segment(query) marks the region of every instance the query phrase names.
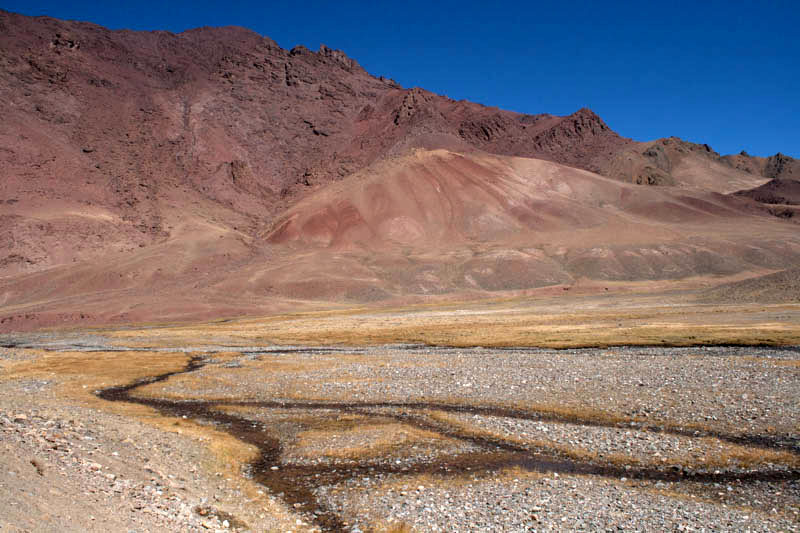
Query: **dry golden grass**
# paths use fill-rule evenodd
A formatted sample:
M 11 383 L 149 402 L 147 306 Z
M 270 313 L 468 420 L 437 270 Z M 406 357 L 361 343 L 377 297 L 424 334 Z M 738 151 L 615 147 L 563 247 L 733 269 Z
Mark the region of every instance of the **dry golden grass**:
M 620 423 L 641 422 L 641 418 L 628 416 L 583 405 L 570 405 L 551 403 L 507 402 L 505 403 L 494 403 L 481 405 L 487 407 L 495 407 L 517 409 L 551 416 L 561 421 L 581 423 L 616 424 Z
M 736 467 L 753 468 L 770 464 L 780 464 L 796 468 L 800 467 L 800 456 L 787 451 L 782 451 L 756 447 L 747 447 L 726 442 L 713 438 L 707 437 L 702 439 L 705 446 L 704 453 L 697 456 L 695 461 L 687 463 L 685 457 L 682 463 L 679 457 L 677 464 L 685 464 L 689 466 L 701 466 L 717 468 Z
M 796 369 L 800 369 L 800 360 L 784 360 L 770 359 L 768 363 L 781 367 L 786 367 Z
M 316 454 L 332 458 L 355 460 L 365 460 L 389 456 L 398 457 L 409 451 L 413 447 L 425 446 L 441 448 L 457 443 L 452 439 L 443 437 L 439 434 L 398 423 L 384 424 L 365 423 L 364 425 L 353 427 L 347 432 L 334 429 L 328 431 L 316 430 L 300 432 L 292 446 L 301 453 L 306 448 L 312 455 Z
M 182 419 L 163 416 L 152 408 L 137 404 L 122 402 L 108 402 L 95 396 L 94 390 L 126 384 L 138 379 L 182 369 L 189 360 L 185 354 L 150 352 L 63 352 L 59 353 L 43 352 L 40 359 L 12 364 L 2 379 L 45 378 L 57 381 L 59 395 L 78 404 L 136 418 L 163 430 L 184 434 L 207 440 L 210 447 L 228 466 L 232 464 L 241 465 L 252 460 L 257 450 L 240 442 L 226 433 Z
M 520 298 L 472 303 L 442 303 L 390 309 L 355 309 L 298 313 L 213 323 L 100 332 L 127 346 L 180 346 L 206 344 L 252 345 L 257 344 L 361 345 L 403 342 L 456 346 L 537 346 L 561 348 L 583 346 L 729 344 L 758 345 L 800 344 L 800 305 L 688 305 L 676 297 L 621 298 L 571 297 L 531 301 Z M 202 466 L 209 471 L 239 472 L 240 467 L 254 458 L 256 451 L 222 432 L 189 421 L 168 418 L 142 405 L 104 402 L 93 395 L 94 390 L 182 368 L 188 360 L 187 354 L 150 352 L 68 353 L 30 352 L 34 360 L 0 361 L 3 372 L 0 379 L 41 378 L 58 382 L 60 395 L 72 402 L 132 417 L 167 431 L 180 433 L 203 441 L 214 452 L 212 461 Z M 344 420 L 328 426 L 312 415 L 305 422 L 297 444 L 312 448 L 341 431 L 350 433 L 357 444 L 330 451 L 336 456 L 357 459 L 402 452 L 406 446 L 439 440 L 440 436 L 400 425 L 366 425 Z M 243 371 L 260 372 L 261 379 L 284 385 L 285 397 L 308 401 L 342 400 L 338 398 L 308 397 L 302 391 L 303 373 L 334 371 L 344 363 L 378 365 L 386 363 L 356 354 L 337 354 L 304 360 L 283 356 L 262 356 L 259 361 L 242 361 Z M 672 463 L 710 467 L 752 466 L 776 463 L 798 466 L 798 457 L 789 453 L 727 444 L 714 441 L 715 454 L 669 458 Z M 646 420 L 574 404 L 554 403 L 548 404 L 484 404 L 480 406 L 512 408 L 541 413 L 565 421 L 611 424 Z M 224 376 L 207 366 L 199 380 L 196 375 L 175 376 L 200 398 L 215 379 L 220 387 L 236 386 L 237 369 L 225 368 Z M 536 443 L 578 460 L 595 460 L 595 453 L 545 441 Z M 469 482 L 470 476 L 447 478 L 419 476 L 409 479 L 409 486 Z M 237 482 L 249 500 L 259 501 L 259 487 L 242 478 Z M 754 359 L 792 371 L 800 366 L 799 360 Z M 297 531 L 290 514 L 277 503 L 264 504 L 270 513 L 286 517 L 288 526 Z M 668 428 L 714 429 L 702 424 L 680 424 L 659 420 L 659 425 Z M 394 531 L 410 530 L 404 525 L 376 523 L 376 531 Z M 636 457 L 604 457 L 602 460 L 635 465 Z M 358 386 L 355 379 L 345 376 L 327 376 L 332 379 Z M 148 394 L 164 395 L 157 384 L 142 389 Z M 225 360 L 241 357 L 235 353 L 214 354 L 214 358 Z M 442 412 L 430 414 L 443 423 L 453 424 Z M 443 402 L 463 405 L 463 399 L 453 398 Z M 477 432 L 476 428 L 465 426 L 460 430 Z
M 285 391 L 281 396 L 290 397 L 298 389 L 302 389 L 301 385 L 308 382 L 306 373 L 332 370 L 345 363 L 357 363 L 372 364 L 375 360 L 356 354 L 337 354 L 333 356 L 316 356 L 312 359 L 274 355 L 263 355 L 257 360 L 245 360 L 239 352 L 226 352 L 212 355 L 215 360 L 223 362 L 237 360 L 241 367 L 226 367 L 223 372 L 215 372 L 213 365 L 208 365 L 200 373 L 182 374 L 169 379 L 171 384 L 179 385 L 182 392 L 178 393 L 165 389 L 163 382 L 137 388 L 137 395 L 145 397 L 155 397 L 171 399 L 185 399 L 189 397 L 211 401 L 229 401 L 231 397 L 215 396 L 207 391 L 218 389 L 237 391 L 236 400 L 258 399 L 246 396 L 239 386 L 241 375 L 247 372 L 249 376 L 257 375 L 260 382 L 280 385 Z
M 429 410 L 424 413 L 434 421 L 453 427 L 467 435 L 502 440 L 520 445 L 549 449 L 569 458 L 580 461 L 600 461 L 621 465 L 644 465 L 675 464 L 690 467 L 718 468 L 737 467 L 756 467 L 771 464 L 781 464 L 793 467 L 800 467 L 800 457 L 789 452 L 737 445 L 712 437 L 703 438 L 704 450 L 697 449 L 685 455 L 655 458 L 649 461 L 621 454 L 605 454 L 601 459 L 596 452 L 587 449 L 565 446 L 557 441 L 521 439 L 508 435 L 484 430 L 464 422 L 456 415 L 436 410 Z M 399 443 L 393 443 L 392 436 L 387 434 L 377 442 L 369 443 L 368 432 L 379 430 L 374 425 L 374 418 L 344 418 L 333 420 L 299 414 L 292 422 L 309 429 L 298 446 L 309 446 L 311 441 L 331 439 L 362 428 L 365 445 L 333 451 L 329 456 L 352 459 L 374 457 L 384 453 L 399 452 L 404 447 Z M 470 402 L 473 407 L 491 409 L 505 409 L 538 414 L 563 422 L 579 424 L 627 425 L 634 421 L 643 425 L 653 421 L 640 417 L 634 417 L 581 405 L 572 405 L 524 402 Z M 668 430 L 694 430 L 703 432 L 714 431 L 714 427 L 706 423 L 680 423 L 662 419 L 658 421 L 658 425 Z M 438 404 L 464 407 L 463 398 L 435 399 Z M 298 393 L 298 400 L 311 401 L 336 401 L 341 398 L 319 397 L 310 398 Z M 416 435 L 424 441 L 443 437 L 425 432 Z M 247 411 L 246 407 L 229 407 L 225 409 Z M 408 398 L 408 401 L 425 401 L 427 398 Z M 406 435 L 408 445 L 413 445 L 415 440 Z M 399 431 L 402 426 L 398 425 L 393 431 Z
M 800 467 L 800 456 L 789 452 L 737 445 L 712 437 L 704 437 L 708 449 L 706 453 L 688 456 L 665 458 L 659 461 L 687 466 L 725 467 L 730 466 L 753 467 L 772 463 Z M 560 422 L 580 424 L 620 425 L 626 426 L 633 422 L 644 425 L 655 422 L 647 418 L 626 415 L 585 406 L 526 402 L 481 402 L 471 404 L 475 407 L 491 409 L 507 409 L 550 416 Z M 690 423 L 659 419 L 656 424 L 665 430 L 681 432 L 692 431 L 713 433 L 719 429 L 710 424 L 698 422 Z M 442 421 L 450 420 L 452 416 L 447 413 L 437 412 L 433 416 L 440 416 Z M 454 398 L 441 403 L 456 405 L 463 405 L 463 401 Z M 614 457 L 606 456 L 607 460 L 614 462 L 624 461 L 624 456 Z M 580 455 L 570 455 L 564 450 L 571 457 L 578 459 Z
M 529 470 L 519 466 L 500 468 L 496 471 L 486 472 L 476 469 L 469 471 L 463 471 L 457 474 L 451 473 L 444 475 L 424 473 L 388 479 L 380 487 L 381 492 L 412 493 L 421 486 L 427 489 L 435 488 L 445 490 L 455 490 L 488 480 L 499 483 L 505 483 L 522 480 L 532 481 L 553 476 L 551 474 L 533 470 Z
M 412 533 L 416 530 L 405 522 L 390 522 L 382 521 L 368 526 L 367 531 L 370 533 Z
M 309 414 L 293 410 L 279 411 L 278 416 L 282 422 L 289 423 L 298 430 L 294 435 L 288 435 L 286 444 L 294 455 L 302 455 L 359 461 L 391 456 L 400 457 L 416 448 L 439 449 L 458 444 L 456 440 L 388 418 L 366 416 L 351 414 L 333 414 L 329 413 Z M 256 414 L 259 408 L 235 405 L 220 405 L 219 411 L 245 416 Z
M 180 370 L 189 361 L 185 354 L 161 352 L 55 352 L 39 351 L 34 360 L 15 362 L 7 365 L 5 374 L 0 379 L 9 379 L 32 378 L 55 379 L 59 384 L 59 390 L 63 396 L 89 406 L 117 409 L 123 409 L 127 412 L 153 412 L 149 408 L 124 404 L 110 404 L 96 397 L 94 391 L 103 388 L 126 384 L 135 380 L 147 377 Z
M 604 347 L 616 345 L 680 345 L 710 344 L 775 345 L 800 344 L 800 305 L 688 305 L 667 296 L 662 299 L 606 300 L 587 298 L 534 301 L 521 299 L 459 304 L 444 304 L 388 309 L 357 309 L 300 313 L 234 320 L 230 322 L 168 327 L 154 330 L 123 330 L 109 333 L 128 345 L 144 340 L 169 345 L 195 343 L 204 339 L 224 339 L 234 343 L 358 345 L 400 342 L 455 346 L 481 346 Z
M 473 437 L 484 438 L 491 440 L 508 442 L 523 447 L 534 449 L 550 450 L 564 457 L 581 462 L 604 462 L 612 464 L 638 466 L 642 463 L 637 457 L 619 454 L 606 454 L 601 457 L 597 452 L 581 448 L 564 445 L 558 441 L 547 439 L 525 439 L 504 433 L 479 428 L 447 413 L 437 412 L 429 412 L 428 416 L 432 419 L 458 429 L 460 433 Z

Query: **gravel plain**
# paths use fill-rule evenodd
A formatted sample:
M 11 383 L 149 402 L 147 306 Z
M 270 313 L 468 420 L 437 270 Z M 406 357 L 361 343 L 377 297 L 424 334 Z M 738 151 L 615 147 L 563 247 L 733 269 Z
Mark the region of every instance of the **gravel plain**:
M 798 480 L 800 381 L 797 349 L 726 347 L 678 348 L 643 347 L 603 350 L 457 349 L 410 346 L 387 346 L 332 353 L 254 352 L 234 363 L 220 359 L 197 371 L 157 385 L 158 395 L 237 401 L 249 418 L 277 430 L 283 444 L 280 468 L 285 469 L 314 462 L 324 474 L 334 468 L 350 468 L 354 476 L 314 489 L 320 505 L 337 513 L 356 531 L 382 519 L 407 523 L 422 531 L 645 529 L 797 531 L 800 491 Z M 373 457 L 379 432 L 340 430 L 314 440 L 297 435 L 338 417 L 365 417 L 361 424 L 399 424 L 441 433 L 441 441 L 398 444 L 380 458 Z M 475 453 L 476 447 L 485 450 L 485 465 L 472 464 L 478 478 L 465 490 L 460 480 L 469 475 L 455 458 Z M 436 489 L 395 492 L 397 479 L 425 479 L 434 477 Z M 359 438 L 366 460 L 348 462 L 330 451 L 343 447 L 355 448 Z M 498 444 L 508 443 L 517 451 L 506 462 L 494 460 Z M 496 482 L 508 468 L 526 470 L 512 482 Z M 527 453 L 548 458 L 522 466 L 512 464 Z M 609 467 L 594 476 L 569 472 L 574 466 L 581 472 L 593 465 Z M 508 416 L 491 411 L 495 406 L 512 406 Z M 490 442 L 476 442 L 471 436 L 489 434 Z M 451 475 L 436 469 L 448 462 Z M 290 410 L 305 417 L 291 422 Z M 222 375 L 215 367 L 228 367 Z
M 200 417 L 202 423 L 225 428 L 220 420 L 242 420 L 278 443 L 268 461 L 222 477 L 247 476 L 264 484 L 265 499 L 294 511 L 296 530 L 385 531 L 411 529 L 417 531 L 800 531 L 800 351 L 795 348 L 714 347 L 681 348 L 627 347 L 594 350 L 462 349 L 396 345 L 372 347 L 190 347 L 200 363 L 197 369 L 133 390 L 134 396 L 163 399 L 178 407 L 203 405 L 229 418 Z M 43 457 L 69 472 L 75 486 L 92 487 L 109 506 L 117 497 L 158 513 L 138 531 L 224 529 L 224 516 L 229 516 L 227 528 L 285 532 L 286 520 L 251 519 L 233 524 L 233 516 L 253 516 L 253 502 L 243 500 L 235 510 L 236 489 L 221 490 L 215 472 L 204 473 L 190 454 L 209 453 L 199 441 L 177 444 L 175 435 L 125 425 L 140 424 L 92 410 L 70 409 L 71 418 L 45 401 L 49 385 L 0 380 L 0 427 L 19 456 Z M 74 440 L 86 435 L 129 458 L 122 476 L 110 465 L 93 471 L 91 456 L 62 461 L 58 446 L 49 448 L 48 427 L 60 424 Z M 163 477 L 180 476 L 176 484 L 193 486 L 190 495 L 156 486 L 146 470 L 150 439 L 164 445 L 155 462 L 177 465 Z M 119 524 L 143 515 L 131 504 L 129 514 L 114 515 Z M 233 509 L 235 513 L 198 515 L 195 508 Z M 41 393 L 24 395 L 19 387 L 41 386 Z M 26 357 L 20 350 L 7 350 L 7 360 Z M 36 422 L 35 438 L 23 428 Z M 114 432 L 126 427 L 127 442 Z
M 160 532 L 291 531 L 297 519 L 284 512 L 282 501 L 267 494 L 254 506 L 237 482 L 242 472 L 221 470 L 208 445 L 208 439 L 199 439 L 179 432 L 166 432 L 135 419 L 84 406 L 64 397 L 59 390 L 59 375 L 48 379 L 13 379 L 0 365 L 0 532 Z M 32 361 L 42 356 L 32 351 L 0 348 L 0 363 Z
M 554 476 L 540 477 L 520 475 L 499 480 L 490 479 L 451 487 L 436 485 L 430 487 L 423 485 L 405 490 L 375 491 L 325 491 L 330 505 L 343 514 L 354 518 L 353 530 L 365 529 L 370 517 L 387 516 L 423 531 L 449 532 L 484 531 L 744 531 L 795 531 L 799 525 L 784 518 L 741 509 L 728 508 L 706 502 L 680 498 L 616 481 L 572 476 Z
M 436 401 L 474 404 L 533 404 L 602 411 L 641 421 L 667 421 L 680 425 L 704 425 L 738 434 L 784 434 L 787 439 L 796 438 L 800 393 L 800 348 L 718 347 L 667 348 L 657 347 L 622 347 L 610 349 L 547 350 L 543 349 L 463 349 L 405 346 L 365 348 L 308 349 L 271 347 L 268 352 L 252 346 L 238 349 L 251 357 L 221 376 L 213 364 L 190 376 L 178 376 L 160 391 L 181 396 L 196 394 L 205 398 L 313 400 L 356 402 L 387 402 Z
M 198 470 L 195 461 L 204 452 L 191 442 L 181 442 L 181 455 L 175 454 L 176 440 L 145 427 L 139 427 L 136 437 L 127 436 L 129 421 L 117 420 L 88 410 L 47 408 L 27 402 L 7 402 L 6 394 L 13 393 L 13 388 L 3 387 L 4 401 L 0 416 L 0 456 L 3 460 L 0 490 L 3 502 L 0 530 L 41 531 L 192 531 L 223 530 L 224 519 L 213 513 L 202 517 L 195 509 L 214 505 L 225 489 L 222 485 L 212 493 L 198 493 L 196 487 L 214 482 Z M 23 391 L 30 392 L 36 384 L 23 384 Z

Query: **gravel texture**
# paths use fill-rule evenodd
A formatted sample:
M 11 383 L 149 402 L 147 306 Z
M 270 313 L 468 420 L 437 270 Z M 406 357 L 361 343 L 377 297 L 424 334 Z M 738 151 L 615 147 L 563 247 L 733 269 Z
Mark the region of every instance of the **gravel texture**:
M 437 450 L 416 453 L 425 445 L 399 446 L 380 459 L 368 458 L 376 468 L 339 483 L 319 486 L 316 493 L 321 504 L 341 514 L 357 531 L 383 518 L 406 522 L 423 531 L 634 529 L 797 531 L 800 502 L 797 467 L 765 459 L 752 464 L 719 459 L 737 450 L 760 451 L 745 439 L 764 437 L 781 452 L 798 455 L 800 395 L 800 371 L 796 349 L 725 347 L 687 348 L 619 348 L 608 350 L 451 349 L 426 347 L 390 346 L 335 353 L 251 353 L 223 376 L 211 364 L 191 376 L 178 376 L 157 388 L 159 394 L 254 400 L 269 398 L 295 405 L 294 411 L 321 420 L 336 416 L 330 409 L 302 409 L 303 401 L 338 402 L 375 421 L 388 416 L 424 421 L 445 431 L 449 428 L 489 434 L 525 448 L 579 459 L 585 464 L 615 464 L 622 470 L 618 477 L 560 474 L 561 478 L 537 477 L 527 470 L 512 484 L 492 480 L 505 471 L 491 468 L 467 488 L 446 477 L 428 491 L 396 491 L 389 488 L 418 474 L 381 471 L 381 466 L 394 462 L 400 465 L 428 464 L 474 451 L 474 441 L 440 442 Z M 349 464 L 326 456 L 333 448 L 362 446 L 369 452 L 373 435 L 344 433 L 328 440 L 298 442 L 298 424 L 275 407 L 254 409 L 248 416 L 278 430 L 284 444 L 281 467 L 302 464 Z M 583 422 L 521 419 L 484 413 L 437 413 L 436 409 L 368 406 L 374 403 L 480 406 L 508 405 L 532 409 L 567 408 L 587 419 Z M 698 473 L 728 475 L 708 481 L 657 479 L 659 472 Z M 790 478 L 752 480 L 746 476 L 784 471 Z M 590 420 L 598 414 L 616 417 L 618 423 Z M 634 473 L 637 467 L 647 467 L 651 478 Z M 631 478 L 623 480 L 627 468 L 632 468 Z
M 197 393 L 203 397 L 242 399 L 320 399 L 353 402 L 384 401 L 454 401 L 467 403 L 532 404 L 594 409 L 655 423 L 662 421 L 688 425 L 705 424 L 723 432 L 786 434 L 788 438 L 797 431 L 796 422 L 800 416 L 800 351 L 793 349 L 738 347 L 662 348 L 658 347 L 566 350 L 512 349 L 453 349 L 421 347 L 382 347 L 370 349 L 351 349 L 351 358 L 339 353 L 268 352 L 262 364 L 245 364 L 220 380 L 213 365 L 199 371 L 206 376 L 201 390 L 193 391 L 178 377 L 163 388 L 163 392 L 182 395 Z M 287 361 L 293 364 L 290 372 L 281 368 Z
M 620 531 L 799 531 L 800 525 L 783 517 L 724 507 L 701 501 L 679 498 L 629 485 L 624 482 L 569 476 L 521 477 L 500 480 L 488 480 L 449 487 L 421 485 L 398 490 L 324 491 L 331 506 L 352 519 L 352 531 L 365 530 L 379 516 L 385 521 L 406 523 L 422 531 L 454 532 L 459 531 Z
M 213 463 L 210 452 L 203 442 L 171 432 L 165 432 L 131 419 L 76 405 L 60 398 L 51 380 L 0 380 L 0 531 L 61 532 L 136 532 L 285 531 L 282 521 L 274 519 L 261 507 L 254 513 L 235 482 L 241 473 L 209 470 Z M 34 359 L 32 355 L 0 350 L 3 361 Z M 275 498 L 265 496 L 264 505 L 269 507 Z
M 455 419 L 472 428 L 484 430 L 513 439 L 517 442 L 573 450 L 578 454 L 596 456 L 598 461 L 622 461 L 628 464 L 676 465 L 699 464 L 705 461 L 719 461 L 719 455 L 742 448 L 721 440 L 709 437 L 701 439 L 627 427 L 599 427 L 577 424 L 522 420 L 505 417 L 473 415 L 458 415 Z
M 299 531 L 316 520 L 337 530 L 360 531 L 401 523 L 420 531 L 663 531 L 800 531 L 800 426 L 800 357 L 797 349 L 722 347 L 698 348 L 617 348 L 609 350 L 453 349 L 416 346 L 387 346 L 370 348 L 192 347 L 204 358 L 202 368 L 136 389 L 138 395 L 176 400 L 214 400 L 204 405 L 240 418 L 278 443 L 270 462 L 244 472 L 266 484 L 264 498 L 295 510 Z M 224 481 L 243 473 L 207 473 L 197 465 L 207 452 L 202 443 L 91 409 L 59 405 L 48 381 L 0 381 L 2 452 L 9 474 L 28 481 L 0 482 L 7 510 L 42 502 L 41 475 L 27 457 L 34 457 L 46 476 L 54 471 L 69 481 L 58 490 L 82 492 L 77 530 L 118 530 L 121 524 L 136 531 L 227 529 L 236 527 L 234 516 L 252 516 L 252 504 Z M 264 520 L 247 524 L 255 530 L 276 531 L 278 522 Z M 36 530 L 20 510 L 5 521 Z M 739 450 L 754 455 L 749 460 L 719 460 Z M 5 358 L 22 360 L 29 356 L 16 350 Z M 305 491 L 290 491 L 293 483 L 302 483 Z M 41 508 L 38 523 L 49 515 Z

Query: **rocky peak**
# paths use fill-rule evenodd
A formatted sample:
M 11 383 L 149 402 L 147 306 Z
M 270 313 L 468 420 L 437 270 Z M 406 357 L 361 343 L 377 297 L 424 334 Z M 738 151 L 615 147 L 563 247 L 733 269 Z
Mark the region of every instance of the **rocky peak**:
M 764 171 L 764 176 L 771 178 L 777 178 L 800 179 L 800 162 L 779 152 L 767 159 Z
M 400 106 L 393 112 L 393 121 L 395 125 L 399 125 L 431 116 L 433 112 L 432 94 L 417 87 L 406 91 Z
M 297 45 L 289 50 L 289 55 L 293 57 L 294 56 L 299 56 L 312 54 L 313 52 L 304 45 Z
M 550 153 L 566 149 L 571 150 L 576 143 L 581 143 L 608 134 L 616 135 L 601 118 L 588 108 L 583 108 L 568 116 L 564 117 L 551 127 L 537 135 L 533 141 L 540 151 Z
M 740 154 L 723 156 L 722 160 L 732 167 L 752 174 L 761 175 L 767 178 L 774 179 L 800 180 L 800 160 L 785 155 L 780 152 L 767 158 L 749 155 L 744 149 Z
M 595 113 L 591 110 L 587 108 L 582 108 L 577 111 L 568 117 L 562 122 L 567 128 L 572 130 L 576 134 L 580 136 L 591 135 L 596 135 L 602 132 L 610 130 L 606 123 Z
M 603 122 L 601 118 L 593 111 L 587 107 L 583 107 L 571 114 L 570 116 L 578 118 L 579 117 L 588 121 L 596 121 Z
M 357 62 L 348 56 L 343 51 L 336 49 L 332 49 L 323 44 L 320 47 L 318 54 L 323 57 L 331 60 L 341 65 L 346 70 L 351 71 L 356 69 L 363 70 Z

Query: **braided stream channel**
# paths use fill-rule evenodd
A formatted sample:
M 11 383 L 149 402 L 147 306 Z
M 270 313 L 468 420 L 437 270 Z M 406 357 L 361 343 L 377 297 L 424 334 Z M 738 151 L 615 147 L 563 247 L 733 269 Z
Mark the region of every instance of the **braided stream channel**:
M 259 457 L 249 465 L 249 475 L 323 531 L 348 531 L 347 521 L 317 498 L 316 489 L 370 476 L 403 478 L 423 474 L 445 478 L 462 476 L 488 477 L 504 469 L 516 467 L 533 472 L 600 476 L 605 478 L 672 482 L 690 481 L 710 484 L 800 480 L 800 470 L 766 467 L 747 471 L 660 468 L 651 466 L 609 464 L 568 458 L 554 450 L 526 446 L 512 440 L 466 431 L 460 427 L 425 416 L 432 412 L 503 417 L 510 419 L 566 423 L 598 427 L 619 427 L 611 422 L 583 420 L 546 413 L 517 409 L 430 402 L 373 402 L 229 401 L 179 400 L 135 395 L 138 388 L 200 370 L 207 362 L 202 356 L 195 356 L 180 370 L 141 379 L 126 385 L 96 391 L 98 398 L 113 402 L 129 402 L 154 408 L 165 416 L 183 417 L 208 423 L 259 450 Z M 273 410 L 297 410 L 311 414 L 315 412 L 335 413 L 392 421 L 468 445 L 470 451 L 407 463 L 394 462 L 390 456 L 382 460 L 354 460 L 345 464 L 280 464 L 284 447 L 279 434 L 267 425 L 230 412 L 225 408 Z M 800 455 L 796 441 L 789 443 L 761 435 L 753 436 L 706 432 L 699 437 L 712 437 L 734 444 L 767 450 L 776 450 Z M 694 431 L 645 426 L 646 431 L 695 438 L 699 435 Z

